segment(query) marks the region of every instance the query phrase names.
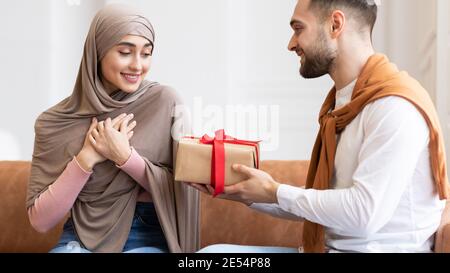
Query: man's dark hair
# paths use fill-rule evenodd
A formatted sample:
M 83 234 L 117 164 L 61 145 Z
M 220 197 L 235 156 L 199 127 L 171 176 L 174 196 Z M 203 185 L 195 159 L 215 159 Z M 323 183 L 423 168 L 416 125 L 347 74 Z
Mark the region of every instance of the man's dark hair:
M 334 10 L 339 9 L 343 10 L 345 12 L 350 12 L 345 14 L 357 22 L 360 23 L 363 28 L 368 27 L 370 30 L 371 35 L 376 21 L 378 8 L 374 0 L 311 0 L 308 8 L 317 13 L 320 20 L 326 20 L 331 14 Z

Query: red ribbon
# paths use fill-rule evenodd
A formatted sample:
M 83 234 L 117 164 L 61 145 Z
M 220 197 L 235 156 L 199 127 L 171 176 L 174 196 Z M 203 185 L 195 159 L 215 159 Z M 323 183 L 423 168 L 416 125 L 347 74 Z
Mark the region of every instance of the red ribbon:
M 225 154 L 224 143 L 246 145 L 255 147 L 256 151 L 256 168 L 259 168 L 259 152 L 258 145 L 259 141 L 251 141 L 241 140 L 225 135 L 225 131 L 222 129 L 215 132 L 215 136 L 216 137 L 212 138 L 205 134 L 200 140 L 200 143 L 210 145 L 212 145 L 211 177 L 211 184 L 215 191 L 213 196 L 215 197 L 220 194 L 224 192 L 225 176 Z

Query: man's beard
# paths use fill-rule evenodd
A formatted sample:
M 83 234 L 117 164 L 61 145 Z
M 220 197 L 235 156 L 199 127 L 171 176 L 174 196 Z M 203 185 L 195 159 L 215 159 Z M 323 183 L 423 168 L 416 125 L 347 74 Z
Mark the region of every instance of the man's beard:
M 331 70 L 337 55 L 335 50 L 332 49 L 327 46 L 326 39 L 324 32 L 320 30 L 316 44 L 312 49 L 307 51 L 303 51 L 304 57 L 304 62 L 301 66 L 300 70 L 300 74 L 305 78 L 309 79 L 313 78 L 317 78 L 329 73 Z

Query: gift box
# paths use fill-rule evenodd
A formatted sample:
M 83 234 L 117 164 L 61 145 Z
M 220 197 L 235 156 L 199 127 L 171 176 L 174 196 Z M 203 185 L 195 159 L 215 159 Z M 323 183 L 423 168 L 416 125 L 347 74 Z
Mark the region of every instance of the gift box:
M 246 175 L 237 172 L 232 169 L 232 164 L 239 164 L 254 168 L 259 168 L 259 150 L 258 141 L 253 141 L 241 140 L 225 135 L 224 130 L 218 130 L 214 138 L 205 135 L 201 138 L 187 137 L 183 138 L 178 142 L 175 167 L 175 180 L 179 181 L 203 184 L 211 184 L 215 190 L 215 195 L 220 194 L 223 190 L 224 185 L 232 185 L 247 179 Z

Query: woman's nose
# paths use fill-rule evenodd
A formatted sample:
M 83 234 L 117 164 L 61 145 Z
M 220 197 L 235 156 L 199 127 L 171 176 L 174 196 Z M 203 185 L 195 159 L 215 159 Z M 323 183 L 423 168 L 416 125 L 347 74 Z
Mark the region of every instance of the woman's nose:
M 136 56 L 138 57 L 134 57 L 130 65 L 130 67 L 132 70 L 139 71 L 142 69 L 142 63 L 140 57 L 141 56 Z

